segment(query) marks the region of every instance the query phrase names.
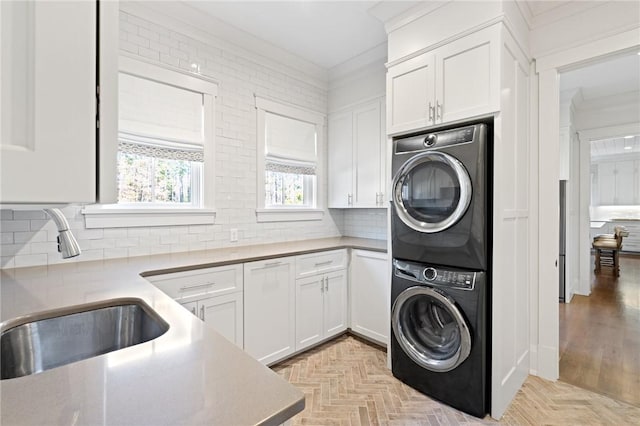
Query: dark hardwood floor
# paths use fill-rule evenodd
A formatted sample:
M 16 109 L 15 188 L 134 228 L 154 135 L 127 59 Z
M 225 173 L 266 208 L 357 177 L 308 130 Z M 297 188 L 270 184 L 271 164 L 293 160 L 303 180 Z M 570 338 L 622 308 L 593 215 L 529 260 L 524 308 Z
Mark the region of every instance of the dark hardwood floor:
M 591 273 L 592 285 L 592 293 L 588 297 L 576 295 L 569 304 L 560 304 L 560 380 L 587 389 L 604 394 L 640 407 L 640 256 L 625 255 L 620 257 L 620 276 L 616 278 L 611 272 L 610 268 L 605 268 L 598 274 Z

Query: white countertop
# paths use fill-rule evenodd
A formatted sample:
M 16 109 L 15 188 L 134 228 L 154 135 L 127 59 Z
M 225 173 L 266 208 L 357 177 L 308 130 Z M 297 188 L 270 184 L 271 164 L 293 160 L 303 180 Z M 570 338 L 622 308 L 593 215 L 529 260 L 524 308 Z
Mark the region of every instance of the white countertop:
M 38 425 L 51 424 L 132 425 L 191 424 L 249 425 L 260 424 L 279 424 L 304 409 L 304 394 L 221 336 L 140 276 L 211 266 L 292 255 L 344 247 L 386 251 L 386 242 L 351 238 L 325 239 L 165 255 L 85 262 L 61 265 L 3 270 L 0 276 L 1 304 L 0 317 L 2 321 L 35 312 L 119 297 L 134 297 L 142 299 L 171 326 L 165 334 L 149 342 L 52 369 L 41 373 L 0 382 L 0 423 L 4 425 L 25 424 Z

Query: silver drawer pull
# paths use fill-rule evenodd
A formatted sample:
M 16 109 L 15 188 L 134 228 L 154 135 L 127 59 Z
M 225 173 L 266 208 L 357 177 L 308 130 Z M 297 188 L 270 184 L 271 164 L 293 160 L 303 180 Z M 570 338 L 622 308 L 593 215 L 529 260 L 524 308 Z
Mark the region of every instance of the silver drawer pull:
M 206 288 L 211 287 L 215 285 L 215 282 L 211 282 L 211 283 L 200 284 L 196 285 L 192 285 L 184 286 L 180 288 L 180 291 L 184 291 L 202 288 Z
M 330 261 L 319 262 L 315 263 L 316 268 L 318 266 L 320 266 L 327 265 L 333 263 L 333 260 L 328 260 Z
M 273 262 L 269 262 L 264 264 L 264 267 L 271 267 L 279 265 L 283 262 L 281 261 L 277 261 Z

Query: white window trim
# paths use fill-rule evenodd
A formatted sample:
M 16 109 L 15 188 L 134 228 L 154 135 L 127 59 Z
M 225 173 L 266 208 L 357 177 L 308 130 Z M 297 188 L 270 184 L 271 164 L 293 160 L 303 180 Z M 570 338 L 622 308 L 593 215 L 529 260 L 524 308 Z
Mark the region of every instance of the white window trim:
M 257 136 L 256 140 L 257 152 L 257 205 L 256 214 L 257 222 L 301 221 L 322 220 L 324 213 L 322 202 L 324 187 L 324 130 L 325 116 L 317 112 L 304 109 L 300 107 L 271 100 L 255 95 L 255 105 L 257 112 Z M 316 208 L 300 207 L 265 207 L 265 157 L 264 153 L 265 139 L 265 112 L 274 113 L 310 123 L 314 123 L 316 127 L 317 146 L 316 189 L 315 197 L 316 203 Z
M 211 79 L 176 69 L 171 69 L 158 65 L 124 56 L 118 56 L 119 72 L 125 73 L 151 80 L 198 92 L 203 94 L 204 122 L 205 131 L 204 140 L 204 170 L 202 176 L 202 183 L 207 182 L 202 191 L 202 208 L 178 206 L 164 206 L 157 204 L 146 205 L 118 204 L 98 204 L 86 206 L 81 212 L 85 217 L 85 228 L 109 228 L 214 224 L 216 215 L 214 210 L 215 188 L 215 101 L 218 91 L 218 84 Z

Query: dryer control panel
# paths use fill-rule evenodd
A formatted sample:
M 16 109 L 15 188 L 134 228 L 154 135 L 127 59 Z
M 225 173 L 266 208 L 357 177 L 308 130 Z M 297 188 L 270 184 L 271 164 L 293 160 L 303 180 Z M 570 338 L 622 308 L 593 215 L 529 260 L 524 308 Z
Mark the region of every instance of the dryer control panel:
M 430 285 L 450 287 L 473 290 L 477 273 L 449 268 L 445 269 L 440 267 L 424 265 L 394 259 L 394 274 L 395 276 Z
M 430 149 L 437 149 L 458 144 L 473 142 L 476 127 L 482 125 L 474 125 L 456 129 L 416 135 L 404 138 L 399 138 L 394 140 L 395 148 L 395 153 L 402 153 L 420 151 Z

